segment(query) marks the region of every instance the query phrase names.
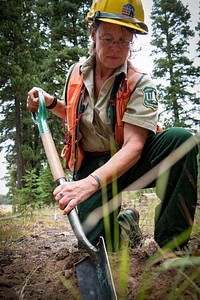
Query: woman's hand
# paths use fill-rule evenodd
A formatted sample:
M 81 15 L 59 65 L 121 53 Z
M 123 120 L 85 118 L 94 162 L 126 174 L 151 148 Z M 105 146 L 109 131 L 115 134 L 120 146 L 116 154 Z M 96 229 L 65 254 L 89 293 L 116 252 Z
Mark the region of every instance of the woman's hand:
M 36 112 L 38 109 L 39 104 L 38 95 L 38 90 L 41 89 L 37 87 L 33 87 L 28 93 L 27 102 L 27 108 L 32 112 Z M 46 106 L 50 105 L 53 101 L 54 97 L 47 93 L 48 92 L 43 91 L 43 95 L 45 100 Z
M 66 182 L 59 186 L 54 190 L 53 194 L 60 208 L 63 212 L 64 215 L 69 214 L 72 209 L 87 199 L 98 190 L 99 186 L 98 182 L 91 176 L 89 176 L 81 180 L 72 182 Z

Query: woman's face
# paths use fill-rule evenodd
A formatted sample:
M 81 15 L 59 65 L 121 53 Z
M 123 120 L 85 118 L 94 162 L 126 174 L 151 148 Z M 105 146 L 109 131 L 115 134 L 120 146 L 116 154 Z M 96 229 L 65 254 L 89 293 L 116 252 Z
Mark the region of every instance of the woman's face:
M 125 27 L 114 24 L 104 22 L 100 22 L 97 30 L 92 35 L 92 39 L 96 46 L 96 58 L 97 62 L 101 64 L 103 67 L 115 69 L 121 65 L 125 62 L 129 55 L 131 43 L 133 39 L 133 34 Z

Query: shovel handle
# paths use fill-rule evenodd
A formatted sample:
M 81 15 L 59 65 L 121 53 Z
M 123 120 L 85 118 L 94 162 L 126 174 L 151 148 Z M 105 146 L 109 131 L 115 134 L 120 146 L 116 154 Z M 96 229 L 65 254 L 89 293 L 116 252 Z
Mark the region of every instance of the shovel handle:
M 61 178 L 65 178 L 65 174 L 62 168 L 61 163 L 59 159 L 51 133 L 51 132 L 47 123 L 46 112 L 46 106 L 42 91 L 38 90 L 39 105 L 37 113 L 32 113 L 32 117 L 34 122 L 38 125 L 39 130 L 42 141 L 45 151 L 50 167 L 55 183 L 56 182 Z
M 45 100 L 43 95 L 42 90 L 38 89 L 38 95 L 39 103 L 38 112 L 32 113 L 32 118 L 35 124 L 37 124 L 40 134 L 44 148 L 51 171 L 52 175 L 57 186 L 62 184 L 62 183 L 66 182 L 66 178 L 54 143 L 47 121 L 46 114 L 46 107 Z M 68 218 L 72 228 L 78 240 L 82 247 L 86 249 L 89 254 L 93 255 L 97 250 L 89 241 L 85 235 L 75 208 L 68 214 Z

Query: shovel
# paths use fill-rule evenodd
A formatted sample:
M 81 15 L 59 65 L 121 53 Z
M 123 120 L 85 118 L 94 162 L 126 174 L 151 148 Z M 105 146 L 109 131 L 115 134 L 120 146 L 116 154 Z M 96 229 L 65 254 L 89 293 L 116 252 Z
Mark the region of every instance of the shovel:
M 89 255 L 82 260 L 75 264 L 78 279 L 78 283 L 82 299 L 87 300 L 117 300 L 117 297 L 114 285 L 109 262 L 103 237 L 100 237 L 99 242 L 96 247 L 91 244 L 87 238 L 82 228 L 76 209 L 75 207 L 68 215 L 68 218 L 74 233 L 77 238 L 80 245 L 86 250 Z M 60 185 L 66 181 L 66 179 L 52 136 L 46 120 L 46 107 L 44 98 L 41 90 L 39 88 L 38 92 L 39 104 L 38 111 L 32 114 L 33 121 L 37 124 L 50 168 L 56 185 Z

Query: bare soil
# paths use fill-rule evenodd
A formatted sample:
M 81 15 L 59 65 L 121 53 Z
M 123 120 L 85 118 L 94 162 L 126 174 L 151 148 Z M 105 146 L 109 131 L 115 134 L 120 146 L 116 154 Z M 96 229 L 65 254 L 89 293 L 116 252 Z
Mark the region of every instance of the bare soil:
M 25 217 L 14 218 L 0 221 L 1 231 L 0 268 L 0 299 L 5 300 L 17 299 L 38 300 L 54 299 L 55 300 L 66 300 L 81 299 L 78 287 L 76 271 L 74 264 L 82 259 L 86 254 L 82 251 L 77 249 L 77 241 L 67 220 L 56 208 L 42 211 L 40 214 L 30 213 Z M 145 216 L 141 221 L 141 225 L 144 238 L 141 244 L 135 249 L 129 250 L 128 256 L 124 257 L 122 252 L 118 252 L 113 254 L 109 254 L 109 258 L 118 298 L 130 300 L 139 299 L 157 300 L 174 299 L 195 300 L 200 299 L 200 234 L 199 230 L 193 234 L 189 244 L 190 251 L 190 256 L 182 256 L 183 252 L 171 253 L 161 253 L 153 239 L 153 234 L 146 227 L 150 228 L 150 224 L 145 224 Z M 148 206 L 148 199 L 139 199 L 138 205 L 142 205 L 143 208 Z M 124 267 L 128 258 L 128 269 Z

